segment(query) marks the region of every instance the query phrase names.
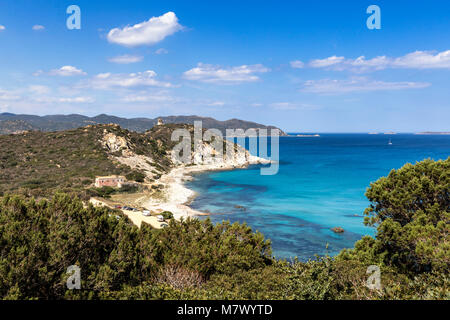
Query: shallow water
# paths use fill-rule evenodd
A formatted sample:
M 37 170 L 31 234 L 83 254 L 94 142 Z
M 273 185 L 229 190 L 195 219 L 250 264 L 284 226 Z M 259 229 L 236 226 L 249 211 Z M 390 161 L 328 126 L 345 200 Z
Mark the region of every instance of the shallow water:
M 274 256 L 281 258 L 290 258 L 295 256 L 304 261 L 317 255 L 336 254 L 342 249 L 350 247 L 364 235 L 374 235 L 375 229 L 363 226 L 363 212 L 369 203 L 363 194 L 370 183 L 388 174 L 391 169 L 400 167 L 406 163 L 431 158 L 435 160 L 448 158 L 450 154 L 450 136 L 401 134 L 393 135 L 341 134 L 321 134 L 320 138 L 280 137 L 280 170 L 276 176 L 262 176 L 258 166 L 230 171 L 213 172 L 197 174 L 194 180 L 187 183 L 188 187 L 198 192 L 199 196 L 190 204 L 193 209 L 214 213 L 210 217 L 215 223 L 225 220 L 245 222 L 271 239 Z M 329 229 L 339 226 L 345 229 L 344 234 L 336 234 Z M 387 145 L 390 138 L 393 144 Z

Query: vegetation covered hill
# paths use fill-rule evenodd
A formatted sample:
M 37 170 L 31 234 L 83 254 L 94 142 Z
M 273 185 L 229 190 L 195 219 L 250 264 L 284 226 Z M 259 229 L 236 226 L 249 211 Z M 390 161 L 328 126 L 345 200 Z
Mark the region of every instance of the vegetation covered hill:
M 0 134 L 8 134 L 21 133 L 25 131 L 37 130 L 38 129 L 29 123 L 23 120 L 3 120 L 1 121 L 0 122 Z
M 56 131 L 72 129 L 94 124 L 117 124 L 130 131 L 143 132 L 148 130 L 155 126 L 158 118 L 151 119 L 147 118 L 135 118 L 129 119 L 103 114 L 91 117 L 76 114 L 66 115 L 49 115 L 45 116 L 27 115 L 18 115 L 10 113 L 0 113 L 0 134 L 9 133 L 16 131 L 32 130 L 49 131 Z M 224 135 L 226 129 L 242 129 L 246 130 L 250 128 L 277 129 L 273 126 L 268 126 L 252 122 L 242 120 L 234 119 L 223 121 L 216 120 L 212 118 L 196 116 L 176 116 L 160 117 L 165 123 L 188 124 L 192 124 L 196 121 L 202 121 L 205 129 L 214 128 L 221 130 Z M 285 133 L 280 130 L 282 135 Z
M 172 221 L 166 229 L 156 230 L 144 224 L 139 230 L 120 212 L 104 208 L 84 207 L 81 200 L 58 192 L 50 199 L 37 202 L 33 199 L 8 195 L 0 199 L 0 297 L 4 299 L 291 299 L 450 299 L 450 243 L 449 239 L 450 213 L 450 158 L 444 161 L 427 160 L 413 165 L 408 164 L 371 184 L 366 194 L 372 204 L 366 209 L 367 222 L 378 229 L 375 238 L 365 237 L 356 243 L 354 249 L 344 250 L 337 256 L 318 258 L 305 263 L 280 261 L 271 258 L 270 244 L 260 233 L 253 233 L 247 225 L 225 223 L 214 225 L 209 221 L 189 220 L 180 222 Z M 69 276 L 66 271 L 71 264 L 81 267 L 81 290 L 67 290 L 66 283 Z M 369 288 L 367 269 L 375 264 L 380 270 L 380 288 Z
M 35 131 L 12 135 L 0 135 L 0 148 L 2 152 L 0 156 L 0 195 L 10 192 L 18 192 L 26 195 L 41 196 L 51 195 L 57 190 L 81 194 L 85 192 L 85 188 L 93 183 L 96 176 L 118 174 L 131 177 L 140 176 L 138 171 L 116 161 L 110 156 L 120 154 L 120 150 L 109 150 L 102 141 L 106 134 L 110 133 L 125 139 L 128 149 L 138 155 L 145 155 L 152 158 L 158 165 L 158 169 L 164 172 L 171 166 L 170 158 L 166 156 L 167 145 L 157 141 L 161 139 L 170 140 L 171 129 L 169 129 L 153 137 L 151 133 L 145 134 L 132 132 L 115 125 L 97 125 L 57 132 L 43 132 Z

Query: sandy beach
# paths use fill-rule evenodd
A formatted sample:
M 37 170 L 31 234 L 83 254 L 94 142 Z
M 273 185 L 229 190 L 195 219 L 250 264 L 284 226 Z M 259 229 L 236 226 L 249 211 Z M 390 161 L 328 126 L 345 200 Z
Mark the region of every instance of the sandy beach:
M 163 185 L 163 196 L 157 198 L 153 197 L 149 194 L 140 196 L 135 201 L 136 205 L 138 202 L 140 207 L 144 208 L 153 214 L 149 216 L 145 216 L 140 212 L 121 209 L 124 214 L 127 215 L 134 224 L 140 227 L 143 222 L 150 224 L 154 228 L 161 228 L 162 223 L 157 220 L 156 215 L 164 211 L 168 211 L 172 212 L 175 219 L 179 220 L 197 216 L 207 215 L 210 213 L 200 212 L 189 207 L 189 203 L 196 197 L 196 193 L 185 186 L 185 182 L 193 179 L 192 174 L 197 173 L 211 171 L 231 170 L 241 168 L 245 168 L 253 164 L 267 164 L 272 161 L 265 159 L 249 155 L 237 161 L 222 161 L 217 163 L 192 165 L 188 166 L 181 165 L 172 169 L 169 173 L 163 175 L 153 183 L 156 185 Z M 116 205 L 120 205 L 124 206 L 126 204 L 119 201 L 95 198 L 91 198 L 90 201 L 93 205 L 100 206 L 107 206 L 112 208 Z
M 144 221 L 158 228 L 161 224 L 154 221 L 153 217 L 164 211 L 170 211 L 177 220 L 195 216 L 208 215 L 208 213 L 197 211 L 189 207 L 189 203 L 195 198 L 196 193 L 185 186 L 185 182 L 192 179 L 192 174 L 207 171 L 230 170 L 247 167 L 254 164 L 268 164 L 273 161 L 252 155 L 245 149 L 229 141 L 225 141 L 227 148 L 236 148 L 235 152 L 230 155 L 226 154 L 222 157 L 216 157 L 216 151 L 211 145 L 202 142 L 192 154 L 190 164 L 184 164 L 176 157 L 172 157 L 174 167 L 169 172 L 159 176 L 155 174 L 155 167 L 151 164 L 154 160 L 144 155 L 137 155 L 129 149 L 126 141 L 112 133 L 107 133 L 101 142 L 110 150 L 122 150 L 122 156 L 111 155 L 112 159 L 121 164 L 145 172 L 147 183 L 143 183 L 148 187 L 155 188 L 159 192 L 157 196 L 150 192 L 144 192 L 137 194 L 123 194 L 119 196 L 113 196 L 111 200 L 99 199 L 90 199 L 94 204 L 112 207 L 119 205 L 149 210 L 152 216 L 144 217 L 141 212 L 122 210 L 138 227 Z
M 210 171 L 231 170 L 239 168 L 244 168 L 253 164 L 265 164 L 270 163 L 270 160 L 252 156 L 250 156 L 245 162 L 235 163 L 224 162 L 212 164 L 204 164 L 189 166 L 182 166 L 174 168 L 167 174 L 164 175 L 156 182 L 164 185 L 165 200 L 154 199 L 149 197 L 146 201 L 142 202 L 142 206 L 151 211 L 159 212 L 160 211 L 169 211 L 174 214 L 174 218 L 178 220 L 182 218 L 186 219 L 188 217 L 203 215 L 208 215 L 208 213 L 198 211 L 190 208 L 188 204 L 195 198 L 196 193 L 185 186 L 185 182 L 192 180 L 192 174 L 202 172 Z

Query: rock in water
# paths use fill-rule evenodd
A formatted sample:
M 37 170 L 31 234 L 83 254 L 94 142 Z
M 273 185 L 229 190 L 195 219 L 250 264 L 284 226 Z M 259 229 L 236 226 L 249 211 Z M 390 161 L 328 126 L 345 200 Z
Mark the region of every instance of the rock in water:
M 336 233 L 343 233 L 344 231 L 344 229 L 340 227 L 335 227 L 330 229 L 332 230 L 332 231 Z

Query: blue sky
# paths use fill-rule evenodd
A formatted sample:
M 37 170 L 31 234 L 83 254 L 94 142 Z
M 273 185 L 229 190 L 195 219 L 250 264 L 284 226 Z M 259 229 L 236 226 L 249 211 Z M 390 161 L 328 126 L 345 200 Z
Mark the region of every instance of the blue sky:
M 419 131 L 449 131 L 450 107 L 450 3 L 446 1 L 233 1 L 125 1 L 1 0 L 0 8 L 0 112 L 39 114 L 58 114 L 79 113 L 89 115 L 104 113 L 127 117 L 155 117 L 161 115 L 195 114 L 220 119 L 238 118 L 276 125 L 288 131 L 316 132 Z M 81 30 L 68 30 L 66 8 L 73 3 L 81 8 Z M 381 10 L 381 30 L 369 30 L 366 25 L 368 5 L 377 4 Z

